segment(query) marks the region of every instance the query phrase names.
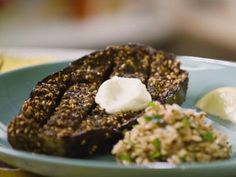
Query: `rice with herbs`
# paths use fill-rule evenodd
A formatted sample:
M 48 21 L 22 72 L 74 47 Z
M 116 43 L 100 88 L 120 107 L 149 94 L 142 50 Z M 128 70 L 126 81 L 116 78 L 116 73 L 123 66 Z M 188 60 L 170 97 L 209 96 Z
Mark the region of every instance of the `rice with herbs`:
M 195 113 L 191 110 L 183 109 L 177 105 L 162 105 L 157 102 L 152 102 L 146 109 L 144 115 L 138 119 L 138 123 L 132 130 L 125 133 L 124 139 L 119 141 L 113 148 L 112 152 L 121 163 L 127 164 L 131 163 L 144 164 L 159 161 L 165 161 L 176 164 L 184 162 L 204 162 L 229 158 L 231 153 L 231 147 L 228 142 L 227 137 L 212 127 L 213 126 L 205 121 L 206 116 L 204 112 L 199 113 Z

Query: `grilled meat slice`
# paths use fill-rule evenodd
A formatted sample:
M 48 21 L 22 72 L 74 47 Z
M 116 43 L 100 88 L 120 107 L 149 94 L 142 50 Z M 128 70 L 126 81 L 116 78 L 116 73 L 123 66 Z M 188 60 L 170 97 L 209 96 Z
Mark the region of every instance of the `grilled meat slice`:
M 44 79 L 36 85 L 32 91 L 30 97 L 23 104 L 20 112 L 8 126 L 8 139 L 10 143 L 14 148 L 26 150 L 31 151 L 35 149 L 41 149 L 41 143 L 38 139 L 38 131 L 47 120 L 59 101 L 62 94 L 66 87 L 68 80 L 69 82 L 69 77 L 65 69 L 64 73 L 60 71 Z
M 20 112 L 10 124 L 8 128 L 8 138 L 11 145 L 15 148 L 34 152 L 64 156 L 75 157 L 82 157 L 94 154 L 100 152 L 107 152 L 117 140 L 121 138 L 124 129 L 130 129 L 142 112 L 143 111 L 108 114 L 95 103 L 94 98 L 98 88 L 102 82 L 114 76 L 139 78 L 147 87 L 151 95 L 153 100 L 157 100 L 163 103 L 176 103 L 180 104 L 184 101 L 187 89 L 188 79 L 188 73 L 180 68 L 180 63 L 176 60 L 174 55 L 168 54 L 143 45 L 132 44 L 121 46 L 112 46 L 108 47 L 104 50 L 95 52 L 71 63 L 67 68 L 54 74 L 49 76 L 37 84 L 31 93 L 30 98 L 25 101 Z
M 83 144 L 83 146 L 77 147 L 78 145 L 70 143 L 71 147 L 67 146 L 69 156 L 72 156 L 69 152 L 73 152 L 73 156 L 77 157 L 80 157 L 94 154 L 95 153 L 105 151 L 112 148 L 113 143 L 117 141 L 122 135 L 123 129 L 128 128 L 130 129 L 132 124 L 136 123 L 136 120 L 140 112 L 129 112 L 113 114 L 108 114 L 97 105 L 96 107 L 86 119 L 82 121 L 81 125 L 78 129 L 73 135 L 73 139 L 79 141 L 78 144 Z M 150 63 L 149 65 L 150 58 L 150 54 L 146 47 L 141 45 L 127 45 L 123 46 L 112 46 L 107 48 L 107 50 L 111 50 L 114 55 L 114 66 L 113 71 L 110 76 L 110 78 L 114 76 L 139 78 L 143 83 L 146 83 L 149 75 L 149 71 Z M 97 137 L 97 141 L 94 141 L 94 138 L 99 131 L 99 137 Z M 81 150 L 80 147 L 86 147 L 86 149 Z M 70 150 L 74 148 L 74 151 Z M 87 134 L 88 136 L 84 136 Z M 106 146 L 103 145 L 106 144 Z
M 76 83 L 92 83 L 97 82 L 95 83 L 100 83 L 106 79 L 110 74 L 111 71 L 113 67 L 113 59 L 115 54 L 116 53 L 111 50 L 113 49 L 106 49 L 108 50 L 103 50 L 95 52 L 89 55 L 87 55 L 71 63 L 72 72 L 70 73 L 71 75 L 71 82 Z
M 72 63 L 67 67 L 61 71 L 55 73 L 47 77 L 41 81 L 36 84 L 31 93 L 29 98 L 24 102 L 21 109 L 19 113 L 11 122 L 8 127 L 8 139 L 11 145 L 15 148 L 29 151 L 38 152 L 44 152 L 45 148 L 43 147 L 43 143 L 39 137 L 42 131 L 43 132 L 42 128 L 47 122 L 57 106 L 60 102 L 61 98 L 66 90 L 68 88 L 72 85 L 79 82 L 92 83 L 101 83 L 109 71 L 112 67 L 112 62 L 109 57 L 109 53 L 102 52 L 98 51 L 100 52 L 95 52 L 87 56 L 83 57 L 79 60 Z M 92 61 L 97 61 L 94 63 L 90 62 Z M 93 59 L 97 57 L 97 59 Z
M 66 148 L 66 152 L 64 156 L 75 158 L 85 158 L 95 154 L 104 153 L 106 153 L 110 151 L 112 147 L 118 140 L 122 138 L 122 136 L 121 132 L 115 129 L 109 128 L 93 128 L 92 130 L 88 131 L 77 131 L 68 139 Z
M 66 155 L 72 157 L 84 157 L 101 152 L 106 152 L 110 151 L 115 142 L 122 138 L 124 129 L 130 129 L 136 123 L 136 119 L 138 118 L 142 111 L 134 112 L 128 112 L 112 114 L 107 114 L 104 110 L 97 106 L 88 117 L 81 122 L 81 126 L 75 131 L 69 140 L 68 143 Z
M 118 46 L 114 46 L 110 47 L 113 48 L 117 53 L 117 54 L 114 59 L 114 66 L 115 64 L 113 71 L 110 76 L 110 78 L 114 76 L 126 77 L 131 78 L 138 78 L 145 84 L 147 80 L 149 75 L 150 59 L 150 52 L 147 51 L 147 47 L 142 45 L 136 45 L 132 45 Z
M 81 157 L 95 153 L 98 151 L 104 151 L 104 142 L 106 146 L 105 150 L 111 148 L 114 142 L 118 140 L 117 138 L 122 136 L 122 128 L 127 127 L 131 128 L 131 122 L 136 122 L 136 119 L 139 112 L 130 112 L 111 115 L 106 113 L 97 106 L 89 115 L 89 110 L 84 114 L 83 109 L 87 110 L 86 104 L 82 105 L 75 105 L 75 108 L 72 108 L 71 101 L 79 103 L 82 100 L 84 100 L 82 94 L 87 100 L 89 97 L 90 109 L 94 100 L 95 95 L 89 95 L 91 87 L 90 85 L 83 85 L 87 88 L 85 92 L 81 92 L 79 90 L 75 91 L 76 95 L 72 94 L 72 101 L 66 100 L 63 95 L 60 105 L 56 109 L 56 114 L 52 116 L 44 128 L 42 137 L 47 147 L 45 153 L 60 155 L 72 156 L 71 153 L 75 156 Z M 136 46 L 115 46 L 105 49 L 112 53 L 114 60 L 114 68 L 110 78 L 113 74 L 116 75 L 130 77 L 139 77 L 143 79 L 143 83 L 147 81 L 149 68 L 148 54 L 139 51 Z M 83 142 L 90 142 L 86 143 L 87 150 L 81 150 L 79 147 L 75 148 L 74 147 Z M 100 138 L 98 136 L 96 143 L 93 139 L 99 131 Z M 75 140 L 80 141 L 75 144 L 71 143 L 71 137 L 73 137 L 73 143 Z M 77 114 L 74 116 L 70 116 L 79 111 L 82 114 Z M 94 88 L 92 94 L 99 88 Z M 76 131 L 74 127 L 78 127 Z M 77 150 L 73 152 L 71 149 Z M 75 111 L 76 107 L 78 111 Z M 52 125 L 52 119 L 54 123 Z M 59 147 L 65 147 L 63 148 L 57 148 Z M 87 134 L 90 136 L 85 136 Z
M 171 104 L 175 103 L 180 104 L 184 102 L 186 95 L 188 83 L 188 72 L 184 70 L 180 69 L 180 63 L 176 58 L 174 54 L 167 53 L 161 52 L 163 51 L 158 51 L 152 58 L 150 72 L 150 76 L 148 80 L 147 87 L 147 88 L 151 95 L 153 100 L 156 100 L 164 104 L 168 103 Z
M 94 100 L 97 90 L 98 84 L 96 83 L 79 83 L 69 87 L 67 91 L 64 94 L 60 102 L 60 104 L 56 107 L 54 112 L 46 124 L 47 126 L 52 127 L 50 126 L 55 126 L 63 128 L 70 127 L 74 129 L 77 127 L 77 126 L 90 111 L 92 107 L 94 104 Z
M 69 87 L 69 88 L 64 94 L 59 105 L 56 107 L 55 111 L 48 121 L 42 128 L 43 131 L 39 134 L 40 138 L 43 142 L 44 146 L 43 152 L 52 154 L 56 155 L 60 155 L 64 154 L 66 144 L 65 143 L 66 139 L 73 134 L 78 126 L 79 128 L 81 123 L 93 107 L 94 103 L 94 98 L 97 91 L 97 83 L 79 83 Z

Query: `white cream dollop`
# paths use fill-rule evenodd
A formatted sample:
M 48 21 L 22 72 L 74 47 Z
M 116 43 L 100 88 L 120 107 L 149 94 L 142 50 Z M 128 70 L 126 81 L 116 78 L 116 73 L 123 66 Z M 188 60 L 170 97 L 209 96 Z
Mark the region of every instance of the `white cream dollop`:
M 140 79 L 134 78 L 129 78 L 119 77 L 115 76 L 115 77 L 105 81 L 99 88 L 95 98 L 95 102 L 101 106 L 103 108 L 104 108 L 107 113 L 113 113 L 129 111 L 137 111 L 146 108 L 148 104 L 152 99 L 150 94 L 147 90 L 145 85 L 142 83 Z

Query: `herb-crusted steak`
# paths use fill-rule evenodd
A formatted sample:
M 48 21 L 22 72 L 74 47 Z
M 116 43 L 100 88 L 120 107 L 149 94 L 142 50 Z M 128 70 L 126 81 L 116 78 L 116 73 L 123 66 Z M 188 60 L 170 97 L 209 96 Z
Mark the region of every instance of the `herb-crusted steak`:
M 153 100 L 157 100 L 162 103 L 167 103 L 171 104 L 175 103 L 180 104 L 185 100 L 185 96 L 187 91 L 188 80 L 188 76 L 186 72 L 186 71 L 180 69 L 180 63 L 179 61 L 175 59 L 175 55 L 169 53 L 165 53 L 162 51 L 158 51 L 155 55 L 151 63 L 150 74 L 147 84 L 148 91 L 149 91 L 151 95 Z
M 180 68 L 180 63 L 175 58 L 174 54 L 165 53 L 144 45 L 136 44 L 129 44 L 120 46 L 110 46 L 103 50 L 95 52 L 73 62 L 65 69 L 49 76 L 38 83 L 32 91 L 29 98 L 23 104 L 19 113 L 11 122 L 8 127 L 8 139 L 13 148 L 39 153 L 51 154 L 55 155 L 73 157 L 82 157 L 94 154 L 100 152 L 107 152 L 122 136 L 123 129 L 130 129 L 142 111 L 108 114 L 98 105 L 94 101 L 97 90 L 102 82 L 114 76 L 139 78 L 145 84 L 153 99 L 165 103 L 176 103 L 181 104 L 185 99 L 188 82 L 188 73 Z

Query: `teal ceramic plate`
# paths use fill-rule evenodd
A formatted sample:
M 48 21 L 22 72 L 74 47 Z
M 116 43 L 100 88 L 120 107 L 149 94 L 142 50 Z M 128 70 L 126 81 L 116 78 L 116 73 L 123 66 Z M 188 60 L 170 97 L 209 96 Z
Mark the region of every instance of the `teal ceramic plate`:
M 230 142 L 233 146 L 233 154 L 231 159 L 227 160 L 208 163 L 182 164 L 183 165 L 172 166 L 165 163 L 154 163 L 149 165 L 143 166 L 132 165 L 128 166 L 124 166 L 116 163 L 113 157 L 109 155 L 95 157 L 92 159 L 87 160 L 63 158 L 43 155 L 39 155 L 12 149 L 7 142 L 6 127 L 13 116 L 17 114 L 22 103 L 28 96 L 35 83 L 47 75 L 64 67 L 69 63 L 66 62 L 35 66 L 10 72 L 0 75 L 0 118 L 1 122 L 0 131 L 0 159 L 10 164 L 32 172 L 48 176 L 67 177 L 87 177 L 91 176 L 102 177 L 134 177 L 155 176 L 168 177 L 172 176 L 179 177 L 189 176 L 196 177 L 207 177 L 211 176 L 218 177 L 222 177 L 233 176 L 236 172 L 236 127 L 230 123 L 225 121 L 221 121 L 215 117 L 210 117 L 210 121 L 221 131 L 229 135 Z M 194 108 L 194 104 L 198 98 L 212 89 L 224 86 L 236 86 L 236 64 L 228 62 L 192 57 L 178 57 L 182 62 L 182 67 L 186 69 L 190 72 L 190 82 L 186 101 L 183 106 L 189 108 Z

